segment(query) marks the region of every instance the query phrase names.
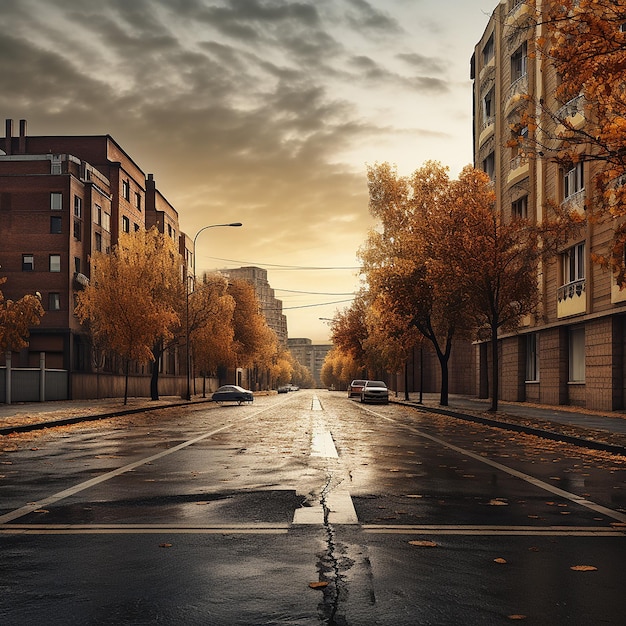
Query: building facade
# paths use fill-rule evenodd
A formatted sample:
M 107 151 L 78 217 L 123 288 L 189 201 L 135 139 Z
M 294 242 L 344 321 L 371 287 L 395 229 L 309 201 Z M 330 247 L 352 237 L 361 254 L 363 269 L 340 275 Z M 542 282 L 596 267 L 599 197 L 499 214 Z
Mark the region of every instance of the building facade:
M 303 366 L 309 369 L 315 381 L 317 387 L 322 387 L 321 372 L 327 353 L 333 348 L 332 344 L 313 344 L 311 339 L 305 338 L 288 338 L 288 344 L 289 350 L 295 359 Z
M 0 141 L 0 265 L 7 282 L 2 286 L 6 298 L 17 299 L 28 293 L 40 292 L 45 313 L 40 325 L 32 330 L 28 348 L 11 357 L 12 367 L 39 367 L 40 352 L 45 352 L 47 367 L 76 372 L 89 372 L 97 368 L 86 333 L 73 312 L 76 294 L 88 284 L 90 256 L 96 251 L 108 253 L 122 232 L 130 232 L 155 225 L 175 240 L 183 257 L 190 263 L 192 251 L 188 240 L 178 227 L 178 213 L 157 190 L 152 174 L 147 177 L 143 171 L 111 136 L 28 136 L 26 120 L 19 121 L 19 134 L 14 134 L 13 120 L 6 120 L 6 134 Z M 171 358 L 161 365 L 164 374 L 180 374 L 180 363 Z M 78 397 L 79 390 L 73 389 L 70 375 L 68 397 Z
M 269 327 L 275 332 L 281 347 L 287 349 L 287 320 L 282 311 L 283 302 L 276 298 L 274 290 L 269 284 L 267 276 L 267 270 L 253 266 L 234 268 L 220 271 L 225 275 L 234 278 L 244 280 L 253 285 L 255 292 L 260 303 L 262 313 Z
M 552 203 L 591 215 L 596 201 L 591 183 L 599 166 L 596 162 L 582 161 L 565 168 L 538 152 L 536 157 L 527 157 L 514 139 L 520 138 L 542 143 L 541 129 L 554 120 L 567 120 L 576 128 L 584 128 L 586 111 L 580 97 L 568 102 L 558 102 L 554 95 L 559 79 L 552 65 L 534 49 L 544 27 L 533 20 L 535 9 L 520 0 L 503 0 L 495 9 L 471 60 L 471 76 L 473 83 L 474 166 L 489 173 L 498 199 L 496 209 L 507 219 L 517 216 L 540 222 Z M 501 396 L 503 400 L 575 405 L 602 410 L 624 409 L 626 402 L 625 356 L 626 292 L 617 287 L 611 273 L 592 261 L 593 253 L 605 253 L 613 232 L 611 222 L 597 223 L 588 219 L 586 227 L 548 262 L 543 264 L 537 278 L 541 295 L 540 309 L 518 332 L 500 337 Z M 489 390 L 487 345 L 478 345 L 476 357 L 477 386 L 485 397 Z M 535 111 L 542 121 L 537 129 L 525 127 L 523 113 L 529 102 L 542 105 Z

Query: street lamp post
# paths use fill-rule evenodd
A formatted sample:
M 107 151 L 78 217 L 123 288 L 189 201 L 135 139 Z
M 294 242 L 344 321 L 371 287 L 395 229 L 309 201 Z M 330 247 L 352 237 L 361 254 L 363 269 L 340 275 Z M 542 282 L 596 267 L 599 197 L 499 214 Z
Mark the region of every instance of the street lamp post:
M 191 361 L 190 338 L 189 311 L 189 298 L 191 294 L 195 289 L 196 273 L 196 242 L 199 235 L 204 231 L 210 228 L 223 227 L 242 227 L 242 222 L 229 223 L 208 225 L 200 229 L 195 235 L 193 239 L 193 251 L 192 264 L 193 272 L 192 276 L 193 284 L 193 289 L 190 293 L 189 286 L 189 278 L 186 272 L 186 360 L 187 364 L 186 371 L 186 391 L 185 400 L 191 400 Z

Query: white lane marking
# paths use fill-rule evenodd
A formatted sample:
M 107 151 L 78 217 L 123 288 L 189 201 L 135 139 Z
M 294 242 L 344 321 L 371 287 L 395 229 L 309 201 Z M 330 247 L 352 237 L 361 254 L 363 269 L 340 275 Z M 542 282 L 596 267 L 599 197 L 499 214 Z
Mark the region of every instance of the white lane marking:
M 312 411 L 322 411 L 323 409 L 321 403 L 319 399 L 315 394 L 312 399 L 312 403 L 311 408 Z
M 621 522 L 626 522 L 626 515 L 599 504 L 593 502 L 582 497 L 549 484 L 539 479 L 462 448 L 391 418 L 364 407 L 365 410 L 380 418 L 384 419 L 397 425 L 424 438 L 485 464 L 495 468 L 510 475 L 521 479 L 539 488 L 601 514 Z
M 312 434 L 311 451 L 311 456 L 327 458 L 338 458 L 338 454 L 331 434 L 329 431 L 321 429 L 320 427 L 315 427 Z
M 47 525 L 39 524 L 8 524 L 0 527 L 0 535 L 14 535 L 93 534 L 286 534 L 289 528 L 289 524 L 276 524 L 256 523 L 254 524 L 217 524 L 205 527 L 197 526 L 148 524 L 144 525 L 132 524 L 86 524 L 82 525 L 56 524 Z
M 326 496 L 326 507 L 328 510 L 328 522 L 332 524 L 359 524 L 358 518 L 349 492 L 345 490 L 332 490 Z
M 315 525 L 323 525 L 324 521 L 324 511 L 322 505 L 317 506 L 303 507 L 295 510 L 292 525 L 306 525 L 310 524 Z
M 599 527 L 583 527 L 549 526 L 545 527 L 519 526 L 500 526 L 426 525 L 362 525 L 363 532 L 374 534 L 408 534 L 490 536 L 560 536 L 609 537 L 624 537 L 624 530 L 619 528 Z
M 111 471 L 35 502 L 33 502 L 0 516 L 0 524 L 4 524 L 46 507 L 68 497 L 139 467 L 143 465 L 172 454 L 230 428 L 235 425 L 249 420 L 273 407 L 270 406 L 259 410 L 246 417 L 199 436 L 156 454 L 142 459 Z

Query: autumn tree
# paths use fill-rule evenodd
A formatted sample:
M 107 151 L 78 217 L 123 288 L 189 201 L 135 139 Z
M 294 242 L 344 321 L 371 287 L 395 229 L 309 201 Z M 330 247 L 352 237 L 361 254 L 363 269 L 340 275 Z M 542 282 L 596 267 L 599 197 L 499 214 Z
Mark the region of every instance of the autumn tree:
M 611 267 L 620 285 L 626 285 L 626 269 L 624 263 L 624 253 L 626 241 L 626 133 L 626 83 L 623 78 L 626 67 L 626 0 L 544 0 L 526 29 L 534 29 L 536 54 L 557 72 L 558 80 L 555 108 L 548 108 L 553 99 L 529 100 L 527 110 L 520 123 L 530 131 L 526 136 L 513 139 L 528 156 L 541 156 L 557 163 L 566 171 L 575 168 L 578 163 L 592 163 L 592 180 L 585 181 L 585 188 L 595 191 L 591 217 L 596 222 L 610 220 L 615 226 L 614 236 L 608 254 L 595 258 L 607 267 Z
M 524 317 L 537 313 L 540 302 L 539 274 L 541 262 L 545 263 L 578 227 L 579 220 L 574 213 L 560 212 L 540 223 L 534 223 L 526 219 L 516 218 L 506 221 L 495 208 L 495 196 L 487 174 L 468 166 L 461 173 L 458 180 L 451 183 L 450 211 L 463 216 L 461 239 L 442 242 L 442 256 L 459 269 L 458 281 L 462 283 L 468 298 L 469 311 L 475 320 L 478 336 L 490 339 L 492 361 L 491 410 L 497 410 L 499 391 L 499 367 L 498 334 L 501 330 L 513 331 L 519 327 Z
M 454 264 L 445 254 L 450 247 L 463 245 L 463 214 L 450 209 L 450 181 L 446 168 L 436 162 L 429 162 L 409 176 L 399 176 L 395 167 L 385 163 L 368 168 L 369 202 L 370 212 L 380 223 L 380 227 L 371 231 L 367 241 L 360 251 L 360 255 L 372 299 L 381 309 L 388 308 L 397 319 L 416 329 L 431 343 L 440 363 L 441 373 L 440 403 L 447 406 L 449 384 L 448 365 L 454 337 L 467 337 L 472 327 L 468 307 L 468 296 L 463 282 L 458 279 L 465 267 Z
M 234 345 L 235 362 L 237 367 L 257 367 L 269 371 L 272 364 L 272 360 L 278 349 L 276 334 L 269 328 L 260 308 L 260 303 L 253 286 L 247 280 L 230 278 L 228 285 L 228 293 L 233 297 L 235 304 L 233 315 Z
M 349 307 L 337 312 L 334 316 L 330 326 L 332 343 L 344 354 L 350 356 L 352 360 L 361 370 L 356 376 L 363 376 L 366 368 L 366 354 L 364 345 L 368 335 L 366 320 L 368 305 L 366 301 L 367 291 L 360 291 Z
M 210 376 L 216 376 L 220 368 L 234 367 L 235 362 L 233 315 L 236 302 L 228 292 L 228 281 L 224 276 L 217 274 L 207 274 L 189 297 L 189 328 L 194 367 L 198 368 L 203 377 Z
M 28 294 L 17 300 L 6 299 L 0 289 L 0 348 L 1 352 L 10 351 L 17 351 L 27 346 L 31 328 L 40 324 L 44 312 L 39 296 Z M 6 282 L 6 277 L 0 277 L 0 286 Z
M 125 360 L 125 380 L 124 403 L 127 404 L 129 365 L 134 360 L 144 364 L 155 360 L 153 349 L 155 345 L 172 337 L 175 329 L 181 322 L 175 304 L 184 298 L 184 290 L 180 270 L 181 258 L 172 240 L 153 228 L 148 231 L 142 230 L 132 233 L 122 233 L 118 243 L 110 254 L 95 252 L 92 257 L 90 282 L 86 289 L 78 295 L 78 303 L 75 311 L 81 322 L 88 322 L 90 331 L 96 342 L 107 347 Z
M 350 353 L 347 353 L 338 348 L 334 348 L 327 353 L 322 367 L 320 376 L 322 382 L 327 388 L 346 389 L 349 382 L 362 376 L 361 367 Z
M 292 354 L 292 365 L 293 369 L 291 379 L 291 383 L 302 388 L 314 388 L 316 385 L 315 380 L 309 368 L 308 368 L 297 361 Z

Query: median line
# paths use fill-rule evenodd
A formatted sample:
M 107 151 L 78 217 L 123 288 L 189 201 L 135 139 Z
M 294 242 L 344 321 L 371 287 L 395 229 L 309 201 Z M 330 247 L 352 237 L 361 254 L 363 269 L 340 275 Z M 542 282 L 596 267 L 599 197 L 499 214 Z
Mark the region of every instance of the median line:
M 290 525 L 286 524 L 252 523 L 253 524 L 218 524 L 203 526 L 172 524 L 36 524 L 7 524 L 0 526 L 0 535 L 55 535 L 64 534 L 69 535 L 92 534 L 227 534 L 256 534 L 260 535 L 279 534 L 287 534 Z

